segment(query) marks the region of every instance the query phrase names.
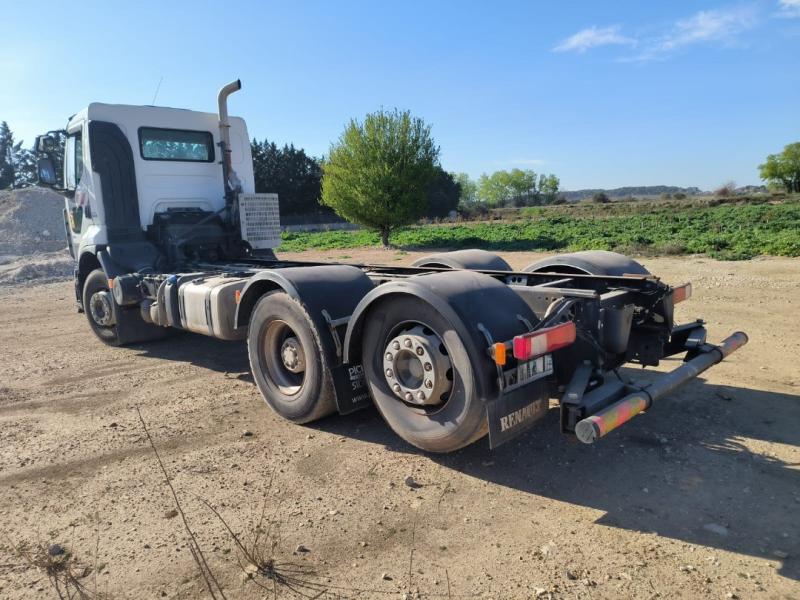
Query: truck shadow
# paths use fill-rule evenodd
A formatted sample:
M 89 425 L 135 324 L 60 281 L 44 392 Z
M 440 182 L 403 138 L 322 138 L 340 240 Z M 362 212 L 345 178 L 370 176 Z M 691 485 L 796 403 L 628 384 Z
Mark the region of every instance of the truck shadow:
M 254 383 L 250 369 L 246 345 L 242 342 L 232 341 L 224 341 L 197 334 L 177 331 L 168 338 L 154 343 L 145 343 L 130 345 L 129 348 L 138 351 L 142 357 L 180 362 L 223 373 L 227 375 L 247 382 Z
M 571 441 L 559 434 L 558 411 L 554 409 L 533 430 L 491 452 L 486 439 L 457 452 L 444 455 L 425 454 L 396 437 L 373 408 L 350 415 L 326 418 L 311 425 L 315 429 L 384 446 L 387 450 L 421 455 L 448 469 L 522 492 L 603 511 L 596 524 L 662 536 L 719 549 L 760 557 L 780 563 L 779 574 L 800 581 L 800 471 L 797 464 L 775 456 L 775 443 L 783 457 L 800 448 L 800 397 L 792 394 L 709 384 L 698 378 L 658 403 L 649 411 L 590 447 Z M 178 361 L 222 372 L 237 379 L 252 382 L 245 345 L 186 334 L 161 343 L 136 346 L 143 356 Z M 628 373 L 641 380 L 657 374 L 630 369 Z
M 490 452 L 487 439 L 448 455 L 425 455 L 392 434 L 375 411 L 319 422 L 319 429 L 384 445 L 391 450 L 422 454 L 446 468 L 519 491 L 603 511 L 596 524 L 656 535 L 776 561 L 781 575 L 800 581 L 800 472 L 796 465 L 776 457 L 768 443 L 800 448 L 800 397 L 795 395 L 707 384 L 701 379 L 687 384 L 683 389 L 658 403 L 648 414 L 637 419 L 590 447 L 571 441 L 559 434 L 558 411 L 553 409 L 539 425 L 516 440 Z

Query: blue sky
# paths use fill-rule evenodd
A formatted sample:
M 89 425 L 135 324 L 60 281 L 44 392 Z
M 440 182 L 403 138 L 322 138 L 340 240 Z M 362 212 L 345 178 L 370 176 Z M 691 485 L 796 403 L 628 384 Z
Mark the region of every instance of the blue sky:
M 566 189 L 666 184 L 712 188 L 732 179 L 739 185 L 758 183 L 757 166 L 765 156 L 800 138 L 800 0 L 756 0 L 737 2 L 411 2 L 102 2 L 3 2 L 0 7 L 4 27 L 0 43 L 0 114 L 28 144 L 36 133 L 63 126 L 67 117 L 92 101 L 149 104 L 163 76 L 156 104 L 214 111 L 217 88 L 239 76 L 245 88 L 231 99 L 231 112 L 247 119 L 251 136 L 297 144 L 316 156 L 325 153 L 348 119 L 382 107 L 407 109 L 431 123 L 445 169 L 472 174 L 516 167 L 557 174 Z

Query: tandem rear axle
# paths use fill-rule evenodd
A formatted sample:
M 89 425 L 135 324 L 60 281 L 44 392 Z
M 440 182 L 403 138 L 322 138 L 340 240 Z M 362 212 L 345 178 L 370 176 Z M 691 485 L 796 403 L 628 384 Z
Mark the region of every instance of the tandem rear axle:
M 247 340 L 254 378 L 267 403 L 283 417 L 302 424 L 334 412 L 345 414 L 374 403 L 391 427 L 405 440 L 428 451 L 453 451 L 487 434 L 493 448 L 532 428 L 547 412 L 549 397 L 560 397 L 561 431 L 586 443 L 594 442 L 647 408 L 655 401 L 740 348 L 748 340 L 743 332 L 734 334 L 719 346 L 708 345 L 702 320 L 676 326 L 673 322 L 674 305 L 691 297 L 691 286 L 668 287 L 625 256 L 595 252 L 561 256 L 559 264 L 535 264 L 521 272 L 513 272 L 497 257 L 481 250 L 437 254 L 406 268 L 377 265 L 340 265 L 255 259 L 224 263 L 196 263 L 174 273 L 119 274 L 108 280 L 117 316 L 113 325 L 135 318 L 150 333 L 174 327 L 226 340 Z M 618 377 L 617 368 L 628 362 L 656 366 L 661 358 L 686 352 L 686 363 L 642 389 L 632 387 Z M 588 263 L 594 273 L 568 272 Z

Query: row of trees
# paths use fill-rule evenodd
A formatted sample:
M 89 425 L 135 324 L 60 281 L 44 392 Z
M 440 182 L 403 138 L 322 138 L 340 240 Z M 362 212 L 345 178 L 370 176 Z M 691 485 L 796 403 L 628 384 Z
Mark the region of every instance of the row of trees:
M 466 204 L 477 203 L 482 203 L 491 208 L 507 206 L 520 207 L 555 203 L 559 198 L 559 190 L 560 182 L 559 178 L 552 174 L 538 174 L 531 170 L 513 169 L 509 171 L 503 170 L 497 171 L 489 175 L 483 173 L 476 183 L 465 173 L 456 174 L 456 180 L 461 187 L 461 201 Z
M 308 155 L 305 151 L 290 144 L 282 147 L 266 140 L 260 141 L 254 139 L 251 144 L 256 190 L 260 192 L 275 192 L 279 194 L 282 215 L 308 215 L 323 212 L 334 212 L 329 205 L 321 204 L 322 190 L 323 160 Z M 433 175 L 425 186 L 421 217 L 436 218 L 444 217 L 457 208 L 461 192 L 460 188 L 453 176 L 445 171 L 437 164 L 433 164 Z
M 10 188 L 15 189 L 34 185 L 37 180 L 35 155 L 32 150 L 23 148 L 23 141 L 15 142 L 13 133 L 6 121 L 1 121 L 0 126 L 0 189 Z
M 424 217 L 441 219 L 461 206 L 467 211 L 476 206 L 494 207 L 550 204 L 558 200 L 560 181 L 555 175 L 537 174 L 530 170 L 498 171 L 490 175 L 484 175 L 476 182 L 463 173 L 453 174 L 446 172 L 439 163 L 439 149 L 432 137 L 430 127 L 421 119 L 413 117 L 409 111 L 381 110 L 367 115 L 363 121 L 351 120 L 339 138 L 331 147 L 327 158 L 317 160 L 291 145 L 280 147 L 273 142 L 253 140 L 252 147 L 256 191 L 273 191 L 279 193 L 283 215 L 306 215 L 328 209 L 347 220 L 379 231 L 384 245 L 388 246 L 391 232 L 399 227 L 413 223 Z

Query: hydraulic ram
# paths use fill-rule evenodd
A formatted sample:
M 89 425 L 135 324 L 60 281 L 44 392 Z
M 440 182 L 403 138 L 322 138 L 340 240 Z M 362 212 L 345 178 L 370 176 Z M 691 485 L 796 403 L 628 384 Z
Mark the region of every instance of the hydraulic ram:
M 590 444 L 632 419 L 636 415 L 648 409 L 652 403 L 713 366 L 747 343 L 748 337 L 744 332 L 735 332 L 717 346 L 712 346 L 697 356 L 638 391 L 632 393 L 597 413 L 583 419 L 576 424 L 575 434 L 582 443 Z

